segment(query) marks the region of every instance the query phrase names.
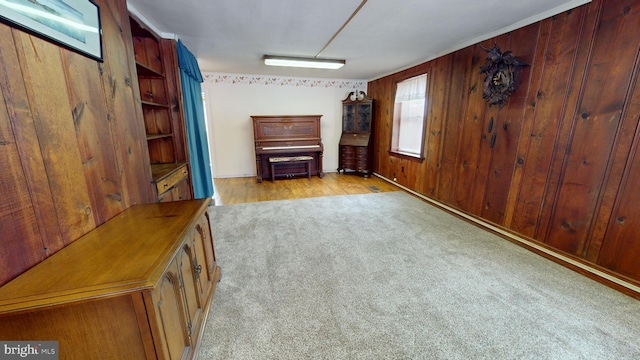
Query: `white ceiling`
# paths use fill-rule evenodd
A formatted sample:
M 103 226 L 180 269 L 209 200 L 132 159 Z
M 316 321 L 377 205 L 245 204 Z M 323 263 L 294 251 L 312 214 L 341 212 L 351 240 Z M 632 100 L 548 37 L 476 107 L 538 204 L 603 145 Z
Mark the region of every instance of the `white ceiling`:
M 161 36 L 180 39 L 197 58 L 202 71 L 243 74 L 293 76 L 323 78 L 372 80 L 421 63 L 450 52 L 565 11 L 591 1 L 584 0 L 369 0 L 318 57 L 346 60 L 346 65 L 340 70 L 321 70 L 268 67 L 263 64 L 262 58 L 265 54 L 310 57 L 316 56 L 360 5 L 362 0 L 127 0 L 130 12 Z

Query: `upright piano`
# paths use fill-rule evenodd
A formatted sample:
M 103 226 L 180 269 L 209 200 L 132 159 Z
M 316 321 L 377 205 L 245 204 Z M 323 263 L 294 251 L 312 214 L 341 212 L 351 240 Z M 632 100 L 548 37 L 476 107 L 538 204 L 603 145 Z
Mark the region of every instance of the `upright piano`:
M 262 116 L 252 115 L 253 122 L 257 177 L 257 182 L 261 182 L 264 177 L 271 178 L 271 169 L 269 158 L 308 156 L 312 157 L 311 164 L 308 169 L 311 175 L 324 176 L 322 163 L 323 151 L 320 128 L 320 119 L 322 115 L 298 115 L 276 116 Z M 275 176 L 300 173 L 306 171 L 301 164 L 293 163 L 289 165 L 279 166 L 275 171 Z

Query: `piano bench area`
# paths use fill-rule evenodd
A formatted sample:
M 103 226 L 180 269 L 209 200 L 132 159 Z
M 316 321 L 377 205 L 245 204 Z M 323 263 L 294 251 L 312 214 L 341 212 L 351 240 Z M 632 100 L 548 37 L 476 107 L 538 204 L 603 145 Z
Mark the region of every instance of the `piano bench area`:
M 280 165 L 294 165 L 303 164 L 305 171 L 303 172 L 287 172 L 278 175 L 283 175 L 287 177 L 292 177 L 298 175 L 306 175 L 310 180 L 311 176 L 311 163 L 314 157 L 310 156 L 290 156 L 288 157 L 269 157 L 268 160 L 270 164 L 271 170 L 271 180 L 275 182 L 276 174 L 276 168 Z

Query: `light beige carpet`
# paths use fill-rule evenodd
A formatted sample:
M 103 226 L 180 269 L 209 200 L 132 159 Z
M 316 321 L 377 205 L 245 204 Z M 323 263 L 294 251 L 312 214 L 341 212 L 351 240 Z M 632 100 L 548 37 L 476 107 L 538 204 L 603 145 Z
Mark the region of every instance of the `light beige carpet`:
M 222 280 L 218 285 L 200 353 L 200 359 L 640 359 L 640 302 L 608 288 L 433 207 L 403 192 L 391 192 L 219 206 L 210 210 L 218 262 L 222 269 Z

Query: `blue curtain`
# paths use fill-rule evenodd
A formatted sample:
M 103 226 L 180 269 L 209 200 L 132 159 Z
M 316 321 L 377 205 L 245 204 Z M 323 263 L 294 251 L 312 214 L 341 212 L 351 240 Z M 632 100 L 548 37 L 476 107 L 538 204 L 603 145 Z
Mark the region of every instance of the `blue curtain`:
M 194 193 L 194 198 L 205 198 L 213 196 L 213 183 L 210 163 L 209 148 L 207 138 L 202 97 L 201 85 L 203 78 L 196 59 L 190 51 L 178 39 L 177 46 L 177 50 L 181 79 L 183 96 L 184 108 L 186 119 L 187 138 L 190 160 Z

